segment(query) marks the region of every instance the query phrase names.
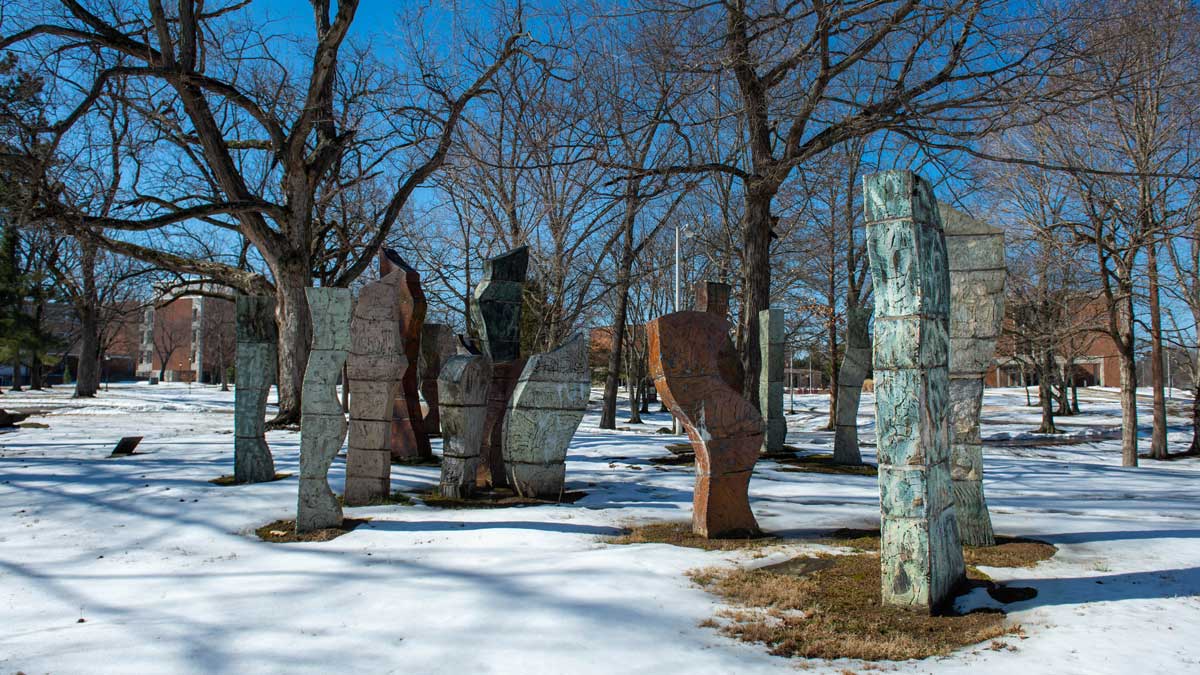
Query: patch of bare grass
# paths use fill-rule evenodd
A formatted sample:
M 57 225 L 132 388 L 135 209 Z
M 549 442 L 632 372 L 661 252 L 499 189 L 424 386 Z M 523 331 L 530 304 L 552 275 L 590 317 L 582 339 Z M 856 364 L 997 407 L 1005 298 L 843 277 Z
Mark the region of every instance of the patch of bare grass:
M 877 465 L 866 463 L 854 465 L 838 464 L 834 462 L 832 454 L 786 455 L 781 454 L 770 457 L 784 466 L 779 470 L 787 472 L 806 472 L 831 474 L 876 476 L 878 472 Z
M 919 659 L 942 654 L 1020 631 L 1020 626 L 1007 626 L 1002 612 L 976 612 L 968 614 L 935 616 L 882 604 L 880 596 L 880 563 L 878 553 L 862 552 L 852 554 L 807 556 L 760 569 L 704 569 L 688 573 L 693 581 L 733 606 L 718 612 L 714 622 L 722 634 L 748 642 L 765 644 L 773 655 L 827 659 L 850 658 L 868 661 Z
M 300 534 L 296 533 L 296 524 L 294 520 L 278 520 L 256 529 L 255 533 L 264 541 L 275 543 L 320 542 L 330 541 L 351 531 L 360 525 L 368 521 L 368 519 L 347 519 L 343 520 L 341 527 L 325 528 Z
M 418 494 L 418 499 L 425 505 L 436 508 L 457 509 L 500 508 L 562 504 L 573 503 L 586 496 L 586 492 L 580 491 L 568 491 L 563 493 L 559 500 L 549 500 L 525 497 L 520 496 L 510 489 L 498 489 L 476 493 L 472 498 L 455 498 L 442 496 L 436 491 Z
M 1021 568 L 1033 567 L 1038 563 L 1051 558 L 1059 550 L 1054 545 L 1034 539 L 1004 536 L 996 536 L 996 546 L 986 547 L 963 546 L 964 562 L 969 566 L 979 566 Z M 842 546 L 860 551 L 873 552 L 878 553 L 880 544 L 880 534 L 878 530 L 853 529 L 839 529 L 822 539 L 820 543 Z
M 209 480 L 209 483 L 220 486 L 231 486 L 252 484 L 253 483 L 239 482 L 236 480 L 234 475 L 224 475 L 217 478 Z M 276 472 L 271 481 L 264 482 L 272 482 L 282 480 L 291 477 L 293 473 L 282 473 Z
M 413 498 L 403 492 L 395 491 L 388 495 L 373 498 L 366 504 L 358 506 L 369 507 L 391 505 L 395 505 L 406 506 L 414 504 Z M 338 495 L 339 504 L 345 506 L 344 495 Z
M 755 538 L 738 538 L 708 539 L 695 534 L 690 522 L 667 522 L 635 525 L 629 526 L 625 533 L 605 539 L 606 543 L 622 545 L 658 543 L 714 551 L 724 551 L 748 549 L 759 549 L 770 545 L 777 544 L 780 540 L 776 537 L 765 535 Z

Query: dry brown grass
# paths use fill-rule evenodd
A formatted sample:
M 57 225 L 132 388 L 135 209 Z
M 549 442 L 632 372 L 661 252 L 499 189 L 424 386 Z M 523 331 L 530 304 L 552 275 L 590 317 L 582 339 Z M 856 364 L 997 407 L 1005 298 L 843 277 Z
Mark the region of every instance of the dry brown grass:
M 767 645 L 773 655 L 831 659 L 850 658 L 869 661 L 918 659 L 937 655 L 1020 631 L 1019 626 L 1006 626 L 1003 613 L 979 612 L 957 616 L 934 616 L 881 604 L 878 553 L 861 552 L 853 554 L 808 556 L 760 569 L 705 569 L 688 573 L 692 580 L 733 606 L 717 613 L 720 632 L 734 638 Z
M 1014 537 L 996 536 L 996 546 L 988 547 L 963 546 L 964 560 L 968 566 L 982 566 L 1020 568 L 1031 567 L 1042 561 L 1050 559 L 1057 551 L 1056 546 L 1039 540 Z M 842 546 L 861 551 L 878 552 L 880 544 L 880 534 L 878 530 L 841 529 L 835 531 L 819 542 L 828 544 Z
M 794 455 L 788 456 L 781 454 L 770 457 L 785 466 L 779 470 L 787 472 L 806 472 L 830 474 L 877 476 L 878 471 L 877 466 L 873 464 L 846 465 L 833 463 L 833 455 L 829 454 Z
M 691 522 L 668 522 L 634 525 L 629 525 L 625 533 L 605 539 L 606 543 L 621 545 L 657 543 L 714 551 L 724 551 L 748 549 L 757 549 L 779 543 L 778 537 L 766 536 L 751 538 L 708 539 L 693 533 Z
M 386 496 L 376 497 L 372 499 L 366 504 L 357 506 L 368 507 L 390 505 L 396 505 L 405 506 L 412 505 L 415 501 L 408 495 L 400 491 L 396 491 Z M 338 495 L 337 499 L 342 506 L 345 506 L 344 495 Z
M 527 506 L 550 505 L 562 503 L 573 503 L 586 496 L 586 492 L 580 491 L 572 491 L 564 492 L 559 500 L 548 500 L 517 496 L 511 489 L 497 489 L 479 492 L 474 496 L 466 499 L 458 498 L 444 497 L 435 491 L 418 494 L 417 498 L 425 505 L 436 508 L 456 509 L 501 508 Z
M 256 529 L 256 534 L 264 541 L 274 543 L 323 542 L 332 540 L 351 531 L 370 519 L 348 519 L 343 520 L 341 527 L 325 528 L 301 534 L 296 533 L 294 520 L 278 520 Z
M 232 486 L 248 484 L 250 483 L 238 482 L 233 475 L 224 475 L 208 481 L 209 483 L 220 486 Z M 293 473 L 276 473 L 271 481 L 265 481 L 268 482 L 272 482 L 285 479 L 291 477 Z

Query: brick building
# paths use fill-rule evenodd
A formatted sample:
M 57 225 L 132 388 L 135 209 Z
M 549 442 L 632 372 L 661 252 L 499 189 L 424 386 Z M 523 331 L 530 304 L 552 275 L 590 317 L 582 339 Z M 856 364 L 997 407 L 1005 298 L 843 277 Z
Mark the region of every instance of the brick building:
M 219 383 L 234 365 L 236 346 L 236 329 L 234 304 L 228 300 L 185 291 L 146 309 L 139 329 L 137 377 L 161 378 L 165 381 Z
M 1119 354 L 1116 345 L 1103 329 L 1107 323 L 1107 314 L 1103 297 L 1081 294 L 1077 302 L 1071 303 L 1070 330 L 1064 330 L 1065 336 L 1055 348 L 1055 358 L 1061 371 L 1069 357 L 1073 363 L 1073 376 L 1077 386 L 1095 386 L 1116 387 L 1120 385 L 1120 369 Z M 985 386 L 992 387 L 1032 385 L 1037 383 L 1037 374 L 1030 355 L 1017 353 L 1020 340 L 1014 333 L 1013 307 L 1006 309 L 1005 330 L 998 341 L 994 361 L 985 378 Z

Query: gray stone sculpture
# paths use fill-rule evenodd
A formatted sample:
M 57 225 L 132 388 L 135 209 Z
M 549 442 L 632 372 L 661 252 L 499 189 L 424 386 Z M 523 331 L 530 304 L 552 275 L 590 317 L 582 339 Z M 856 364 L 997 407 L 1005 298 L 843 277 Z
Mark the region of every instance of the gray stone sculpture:
M 945 232 L 950 274 L 950 353 L 951 465 L 954 499 L 960 538 L 964 545 L 993 546 L 995 540 L 982 485 L 983 459 L 980 435 L 980 419 L 984 377 L 993 357 L 1003 318 L 1006 271 L 1003 231 L 968 217 L 945 204 L 940 204 L 940 210 Z
M 948 351 L 949 275 L 944 236 L 930 185 L 911 171 L 886 171 L 864 177 L 864 199 L 868 236 L 867 244 L 875 296 L 875 326 L 873 356 L 881 512 L 882 599 L 886 603 L 931 611 L 948 600 L 965 574 L 951 488 L 950 464 Z
M 306 288 L 306 294 L 313 323 L 313 342 L 303 381 L 299 491 L 296 526 L 298 532 L 341 526 L 343 518 L 342 509 L 328 483 L 329 468 L 342 446 L 347 433 L 347 423 L 335 388 L 349 350 L 352 298 L 349 288 Z
M 452 327 L 444 324 L 432 323 L 425 323 L 422 328 L 418 369 L 420 393 L 426 404 L 426 410 L 423 421 L 423 429 L 426 434 L 435 435 L 439 433 L 440 417 L 440 396 L 438 383 L 440 372 L 446 360 L 456 353 L 457 343 Z
M 277 362 L 277 340 L 274 299 L 269 296 L 238 296 L 236 300 L 236 326 L 235 427 L 234 478 L 237 483 L 252 483 L 274 480 L 275 472 L 272 455 L 265 439 L 265 412 L 270 388 L 276 380 Z
M 519 378 L 509 404 L 503 431 L 503 456 L 510 485 L 520 496 L 556 499 L 560 497 L 564 486 L 566 452 L 572 438 L 583 417 L 590 391 L 587 356 L 587 341 L 582 333 L 577 333 L 555 350 L 530 357 Z
M 471 497 L 475 489 L 485 422 L 488 388 L 492 377 L 490 360 L 485 355 L 453 355 L 443 363 L 438 378 L 438 388 L 440 399 L 441 429 L 443 444 L 441 471 L 440 494 L 444 497 L 463 499 Z
M 472 317 L 479 332 L 482 350 L 496 363 L 512 361 L 520 357 L 520 326 L 522 299 L 528 264 L 528 247 L 522 246 L 485 262 L 483 279 L 474 290 L 474 302 L 471 306 Z
M 359 293 L 350 324 L 351 344 L 347 364 L 350 394 L 348 446 L 344 500 L 347 506 L 359 506 L 390 495 L 391 441 L 394 401 L 401 396 L 402 377 L 408 366 L 400 324 L 400 305 L 401 285 L 405 283 L 405 270 L 394 269 L 379 280 L 365 285 Z
M 834 463 L 844 465 L 861 465 L 862 461 L 857 432 L 857 421 L 863 384 L 871 365 L 871 339 L 868 327 L 870 315 L 873 310 L 872 306 L 857 306 L 848 308 L 845 354 L 838 375 L 838 394 L 836 408 L 836 424 L 833 455 Z
M 783 415 L 784 365 L 784 318 L 782 309 L 768 309 L 759 311 L 759 332 L 761 356 L 761 364 L 759 403 L 766 426 L 762 451 L 766 453 L 775 453 L 783 450 L 787 430 L 786 421 Z

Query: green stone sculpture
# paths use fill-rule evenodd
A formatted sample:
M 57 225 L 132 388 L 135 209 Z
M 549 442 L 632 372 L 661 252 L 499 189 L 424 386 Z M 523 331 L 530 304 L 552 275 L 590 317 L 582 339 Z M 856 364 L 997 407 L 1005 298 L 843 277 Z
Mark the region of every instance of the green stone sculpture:
M 951 488 L 949 414 L 949 274 L 944 235 L 930 185 L 911 171 L 886 171 L 864 177 L 864 199 L 868 236 L 868 249 L 875 299 L 873 362 L 880 486 L 882 599 L 885 603 L 930 611 L 948 601 L 965 575 Z
M 761 362 L 761 372 L 759 386 L 759 406 L 766 424 L 766 430 L 762 449 L 764 453 L 782 452 L 787 431 L 786 422 L 783 413 L 784 369 L 784 318 L 782 309 L 768 309 L 759 311 L 759 331 Z
M 239 483 L 267 482 L 274 479 L 275 470 L 271 453 L 265 438 L 265 413 L 270 387 L 275 383 L 277 366 L 275 307 L 274 299 L 269 296 L 238 296 L 236 300 L 236 347 L 234 465 L 234 480 Z
M 350 347 L 350 334 L 352 297 L 349 288 L 305 288 L 313 325 L 313 342 L 303 380 L 299 491 L 296 527 L 298 532 L 341 526 L 343 518 L 341 506 L 328 483 L 329 468 L 342 446 L 347 433 L 347 423 L 336 387 Z
M 474 302 L 471 306 L 472 318 L 478 330 L 483 351 L 495 363 L 512 361 L 520 357 L 520 324 L 523 289 L 528 267 L 528 247 L 522 246 L 485 262 L 484 277 L 474 290 Z
M 1003 318 L 1006 271 L 1003 231 L 971 218 L 945 204 L 940 204 L 949 261 L 951 293 L 950 316 L 950 348 L 951 468 L 956 515 L 962 544 L 974 546 L 993 546 L 995 540 L 982 486 L 983 464 L 980 424 L 984 377 L 993 357 Z

